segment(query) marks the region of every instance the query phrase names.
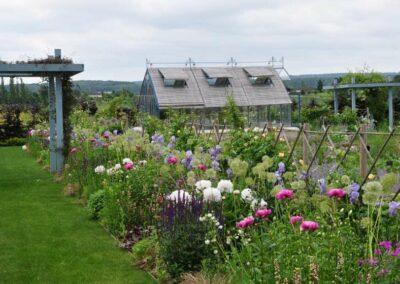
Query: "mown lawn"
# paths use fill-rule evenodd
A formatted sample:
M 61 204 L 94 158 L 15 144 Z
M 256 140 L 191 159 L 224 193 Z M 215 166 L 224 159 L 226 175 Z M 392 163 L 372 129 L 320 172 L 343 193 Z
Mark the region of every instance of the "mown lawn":
M 54 182 L 52 176 L 46 172 L 26 153 L 22 151 L 21 147 L 6 147 L 0 149 L 0 283 L 153 283 L 153 279 L 145 273 L 134 268 L 129 254 L 119 249 L 116 243 L 99 224 L 88 219 L 85 209 L 77 203 L 76 199 L 62 196 L 62 185 Z

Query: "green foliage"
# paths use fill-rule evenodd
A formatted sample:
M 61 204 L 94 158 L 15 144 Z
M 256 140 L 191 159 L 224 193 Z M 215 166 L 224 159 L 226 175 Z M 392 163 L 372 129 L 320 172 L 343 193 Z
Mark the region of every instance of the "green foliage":
M 232 96 L 227 97 L 227 102 L 224 109 L 224 116 L 229 127 L 233 128 L 234 129 L 243 129 L 245 125 L 245 120 L 241 112 L 235 102 Z
M 26 142 L 26 138 L 12 137 L 10 138 L 3 140 L 5 141 L 0 141 L 0 146 L 21 146 L 25 144 Z
M 93 219 L 99 219 L 101 210 L 103 209 L 104 205 L 105 192 L 104 190 L 100 190 L 94 193 L 90 196 L 88 201 L 87 208 L 89 212 L 90 217 Z

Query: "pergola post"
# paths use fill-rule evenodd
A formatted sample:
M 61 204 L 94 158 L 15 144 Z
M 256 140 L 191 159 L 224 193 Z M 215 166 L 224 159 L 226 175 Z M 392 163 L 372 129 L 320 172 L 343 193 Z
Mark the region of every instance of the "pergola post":
M 49 147 L 50 153 L 50 171 L 53 172 L 57 171 L 57 164 L 56 143 L 56 110 L 55 93 L 54 76 L 49 76 L 48 94 L 49 96 L 49 111 L 50 141 Z
M 56 140 L 56 171 L 61 172 L 63 168 L 64 160 L 63 150 L 64 146 L 64 142 L 63 119 L 63 106 L 62 102 L 63 98 L 62 89 L 62 83 L 61 76 L 59 75 L 55 77 L 55 94 L 56 116 L 56 135 L 57 133 Z M 55 49 L 55 58 L 61 58 L 61 49 Z
M 356 95 L 355 90 L 353 87 L 351 90 L 351 97 L 352 107 L 352 111 L 356 111 Z M 355 77 L 352 77 L 351 82 L 353 84 L 355 84 Z
M 389 122 L 389 126 L 390 132 L 393 128 L 394 121 L 393 108 L 393 91 L 391 87 L 389 87 L 388 90 L 388 110 Z
M 333 93 L 334 105 L 334 114 L 338 114 L 338 97 L 336 91 L 336 89 L 333 89 Z

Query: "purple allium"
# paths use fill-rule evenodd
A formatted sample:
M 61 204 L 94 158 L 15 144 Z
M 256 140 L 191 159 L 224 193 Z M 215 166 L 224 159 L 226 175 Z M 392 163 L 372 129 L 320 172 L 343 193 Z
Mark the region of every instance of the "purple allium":
M 162 135 L 155 134 L 150 138 L 152 139 L 151 143 L 154 144 L 158 144 L 162 145 L 164 142 L 164 136 Z
M 400 247 L 397 247 L 394 251 L 390 251 L 388 254 L 392 256 L 397 257 L 400 255 Z
M 392 248 L 392 241 L 381 241 L 379 245 L 383 248 L 388 250 Z
M 397 202 L 393 201 L 389 203 L 389 209 L 388 211 L 389 215 L 393 216 L 397 216 L 397 211 L 400 210 L 400 202 Z

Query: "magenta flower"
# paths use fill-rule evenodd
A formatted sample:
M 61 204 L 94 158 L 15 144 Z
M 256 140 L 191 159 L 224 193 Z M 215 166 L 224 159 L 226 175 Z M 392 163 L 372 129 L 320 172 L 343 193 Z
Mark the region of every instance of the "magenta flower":
M 280 190 L 277 194 L 275 195 L 276 199 L 284 199 L 288 198 L 289 199 L 293 198 L 294 194 L 295 193 L 291 190 L 285 189 Z
M 319 224 L 317 222 L 311 221 L 303 221 L 301 225 L 300 226 L 300 230 L 303 231 L 313 231 L 319 228 Z
M 75 147 L 70 150 L 70 154 L 72 154 L 78 151 L 79 150 Z
M 270 209 L 261 209 L 259 210 L 255 213 L 256 218 L 257 217 L 264 218 L 271 214 L 272 214 L 272 210 Z
M 247 227 L 248 226 L 253 224 L 254 222 L 254 218 L 252 217 L 247 217 L 242 220 L 237 224 L 237 228 L 238 228 L 242 229 Z
M 293 224 L 297 223 L 298 222 L 302 222 L 304 221 L 304 217 L 300 216 L 291 216 L 289 220 L 290 223 Z
M 398 257 L 400 254 L 400 247 L 397 247 L 394 251 L 390 251 L 388 254 L 392 256 Z
M 126 163 L 123 167 L 123 169 L 127 171 L 133 169 L 134 168 L 134 164 L 132 163 Z
M 390 272 L 390 270 L 388 269 L 383 269 L 377 272 L 378 277 L 379 276 L 383 276 L 385 274 Z
M 167 160 L 167 163 L 170 164 L 176 164 L 177 162 L 177 158 L 172 156 L 173 157 L 169 157 Z
M 392 241 L 381 241 L 379 245 L 383 248 L 388 250 L 392 248 Z
M 343 198 L 346 194 L 346 192 L 342 189 L 336 188 L 338 189 L 330 189 L 327 194 L 328 196 L 332 198 L 333 197 L 337 197 L 335 198 L 339 199 Z
M 199 164 L 198 167 L 199 170 L 204 171 L 207 169 L 205 165 L 203 164 Z
M 374 253 L 376 255 L 381 255 L 381 250 L 380 249 L 376 249 Z

